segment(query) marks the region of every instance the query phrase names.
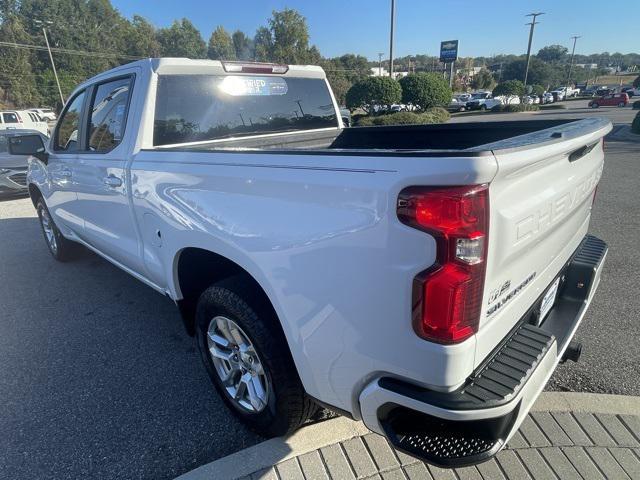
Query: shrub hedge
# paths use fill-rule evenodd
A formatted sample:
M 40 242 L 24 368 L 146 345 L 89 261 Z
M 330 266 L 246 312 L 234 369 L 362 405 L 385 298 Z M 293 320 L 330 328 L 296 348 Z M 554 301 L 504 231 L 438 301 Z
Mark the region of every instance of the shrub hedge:
M 640 100 L 637 101 L 636 101 L 632 104 L 632 108 L 635 110 L 636 110 L 640 109 Z
M 533 104 L 512 104 L 508 105 L 497 105 L 491 108 L 491 112 L 505 112 L 509 113 L 518 112 L 533 111 L 537 111 L 540 109 L 539 105 Z
M 371 116 L 372 115 L 359 117 L 356 121 L 356 126 L 392 125 L 428 124 L 443 123 L 449 120 L 450 116 L 449 112 L 443 108 L 439 107 L 435 107 L 420 113 L 410 112 L 400 112 Z
M 635 117 L 632 123 L 631 127 L 631 131 L 636 134 L 640 134 L 640 112 L 638 112 Z

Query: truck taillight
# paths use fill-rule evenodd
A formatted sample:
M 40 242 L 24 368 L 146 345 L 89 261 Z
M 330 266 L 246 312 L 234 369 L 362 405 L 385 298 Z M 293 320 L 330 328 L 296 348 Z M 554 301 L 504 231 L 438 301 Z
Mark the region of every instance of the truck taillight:
M 477 332 L 479 324 L 485 276 L 489 219 L 488 185 L 469 186 L 445 187 L 410 187 L 400 193 L 397 210 L 398 217 L 404 223 L 429 233 L 436 239 L 437 249 L 436 263 L 414 279 L 413 304 L 413 323 L 415 331 L 423 338 L 436 342 L 447 344 L 461 342 Z

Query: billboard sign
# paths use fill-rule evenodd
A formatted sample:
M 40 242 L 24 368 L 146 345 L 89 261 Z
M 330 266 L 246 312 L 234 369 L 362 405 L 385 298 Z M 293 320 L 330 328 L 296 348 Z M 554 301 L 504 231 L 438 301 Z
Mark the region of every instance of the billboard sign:
M 458 40 L 452 40 L 450 41 L 445 41 L 441 42 L 440 53 L 440 61 L 444 63 L 449 63 L 457 61 L 458 51 Z

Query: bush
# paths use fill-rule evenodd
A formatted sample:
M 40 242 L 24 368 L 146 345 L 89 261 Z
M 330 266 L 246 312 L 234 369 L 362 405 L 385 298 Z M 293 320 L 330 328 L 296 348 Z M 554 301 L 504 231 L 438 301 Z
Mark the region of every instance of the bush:
M 357 82 L 347 91 L 345 99 L 347 108 L 351 109 L 360 108 L 367 110 L 373 105 L 389 105 L 401 102 L 402 90 L 398 81 L 389 77 L 369 77 Z
M 540 104 L 539 109 L 544 110 L 551 110 L 568 109 L 567 105 L 563 104 L 544 104 L 546 105 L 541 105 Z
M 631 131 L 636 134 L 640 134 L 640 112 L 638 112 L 635 117 L 632 123 L 631 127 Z
M 491 108 L 491 112 L 501 112 L 510 113 L 530 111 L 537 111 L 540 109 L 539 105 L 533 104 L 510 104 L 508 105 L 497 105 Z
M 361 117 L 357 119 L 356 126 L 362 126 L 387 125 L 401 125 L 445 123 L 451 117 L 446 110 L 441 108 L 433 108 L 421 113 L 409 112 L 398 112 L 389 114 Z
M 492 93 L 494 97 L 503 95 L 510 96 L 523 96 L 525 93 L 525 87 L 522 81 L 516 80 L 508 80 L 497 85 L 494 89 Z
M 448 84 L 441 75 L 434 73 L 420 73 L 408 75 L 400 80 L 400 84 L 402 89 L 402 99 L 403 103 L 415 105 L 424 111 L 433 107 L 445 107 L 451 102 L 452 92 Z
M 538 97 L 542 96 L 545 91 L 545 90 L 544 86 L 537 84 L 533 84 L 535 85 L 531 85 L 531 94 L 533 95 L 540 96 Z
M 640 74 L 633 82 L 634 89 L 635 88 L 640 88 Z
M 632 108 L 635 110 L 636 110 L 640 109 L 640 100 L 637 101 L 636 101 L 632 104 Z

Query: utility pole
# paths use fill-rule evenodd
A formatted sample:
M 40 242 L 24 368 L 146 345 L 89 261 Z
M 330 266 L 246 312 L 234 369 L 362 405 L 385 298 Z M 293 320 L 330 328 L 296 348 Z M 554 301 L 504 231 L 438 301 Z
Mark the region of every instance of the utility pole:
M 451 62 L 450 67 L 449 83 L 449 87 L 452 88 L 453 86 L 454 68 L 455 62 Z
M 531 13 L 525 16 L 532 17 L 532 22 L 525 25 L 531 25 L 530 30 L 528 44 L 526 65 L 524 79 L 524 85 L 526 90 L 528 74 L 528 72 L 530 61 L 531 49 L 534 30 L 535 25 L 540 22 L 536 22 L 536 17 L 542 15 L 546 12 L 539 12 L 535 13 Z
M 52 68 L 56 82 L 62 106 L 64 106 L 65 101 L 61 89 L 60 84 L 55 65 L 50 46 L 46 30 L 45 25 L 52 25 L 54 22 L 48 21 L 34 20 L 34 23 L 39 26 L 41 25 L 45 40 Z
M 389 65 L 390 65 L 389 72 L 389 76 L 393 79 L 393 71 L 394 67 L 393 60 L 393 54 L 394 34 L 395 12 L 395 0 L 391 0 L 391 15 L 390 38 L 390 53 L 389 58 L 390 56 Z
M 573 40 L 573 45 L 570 64 L 570 67 L 567 80 L 567 84 L 566 86 L 568 87 L 571 80 L 572 71 L 573 67 L 575 53 L 576 43 L 578 38 L 581 38 L 581 36 L 575 35 L 571 37 Z
M 379 76 L 382 76 L 382 58 L 384 54 L 383 52 L 379 52 L 378 54 L 379 58 Z

